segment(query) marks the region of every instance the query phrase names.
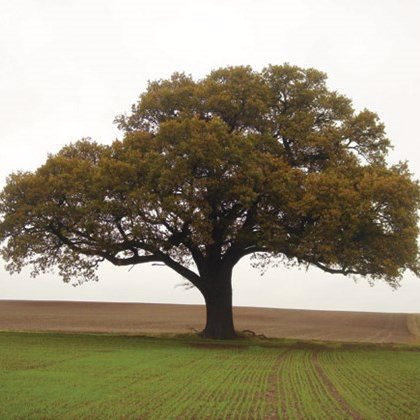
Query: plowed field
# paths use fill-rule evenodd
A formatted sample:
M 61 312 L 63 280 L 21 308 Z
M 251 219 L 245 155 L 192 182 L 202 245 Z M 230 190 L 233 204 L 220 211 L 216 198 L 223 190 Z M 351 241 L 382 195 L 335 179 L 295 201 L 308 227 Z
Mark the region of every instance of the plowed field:
M 29 331 L 101 332 L 130 333 L 141 334 L 184 333 L 202 329 L 205 321 L 205 311 L 202 305 L 183 305 L 127 303 L 69 302 L 45 301 L 0 301 L 0 330 Z M 290 338 L 310 340 L 364 342 L 381 343 L 420 343 L 420 321 L 418 316 L 409 314 L 318 311 L 283 309 L 235 307 L 234 312 L 236 329 L 240 331 L 245 329 L 274 338 Z

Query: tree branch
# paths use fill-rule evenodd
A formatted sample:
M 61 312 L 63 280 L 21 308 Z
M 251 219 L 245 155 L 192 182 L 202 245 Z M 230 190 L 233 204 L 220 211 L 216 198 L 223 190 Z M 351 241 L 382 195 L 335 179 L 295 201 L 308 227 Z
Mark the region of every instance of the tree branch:
M 343 268 L 344 269 L 334 269 L 324 265 L 324 264 L 318 262 L 310 261 L 308 261 L 312 264 L 326 272 L 328 272 L 334 274 L 341 274 L 345 275 L 354 274 L 363 274 L 357 271 Z
M 72 241 L 64 235 L 63 235 L 59 229 L 51 229 L 51 231 L 63 244 L 67 246 L 72 250 L 79 253 L 89 256 L 99 256 L 109 261 L 113 264 L 119 266 L 138 264 L 152 262 L 162 261 L 160 258 L 153 254 L 149 255 L 140 255 L 136 254 L 130 257 L 126 258 L 119 258 L 112 254 L 95 248 L 84 248 L 77 245 Z M 129 249 L 133 252 L 131 248 Z
M 195 273 L 181 264 L 174 260 L 168 255 L 160 251 L 157 251 L 157 254 L 161 262 L 164 262 L 168 267 L 172 269 L 183 277 L 190 281 L 195 286 L 200 290 L 202 290 L 204 286 L 204 283 L 200 276 Z
M 98 249 L 88 249 L 77 246 L 58 229 L 51 228 L 51 232 L 64 244 L 74 251 L 89 256 L 99 256 L 104 258 L 113 264 L 119 266 L 133 265 L 138 264 L 152 262 L 162 262 L 195 285 L 200 291 L 204 287 L 204 283 L 200 277 L 195 273 L 174 260 L 168 255 L 159 250 L 148 247 L 143 247 L 142 244 L 135 244 L 134 246 L 141 245 L 138 247 L 149 253 L 152 255 L 133 255 L 132 257 L 124 258 L 119 258 L 112 254 Z M 134 242 L 130 242 L 128 250 L 132 250 Z
M 139 264 L 153 262 L 161 262 L 162 260 L 154 255 L 145 255 L 141 256 L 137 255 L 132 256 L 134 257 L 125 258 L 121 258 L 109 256 L 104 256 L 104 259 L 105 258 L 113 264 L 117 266 L 122 266 Z

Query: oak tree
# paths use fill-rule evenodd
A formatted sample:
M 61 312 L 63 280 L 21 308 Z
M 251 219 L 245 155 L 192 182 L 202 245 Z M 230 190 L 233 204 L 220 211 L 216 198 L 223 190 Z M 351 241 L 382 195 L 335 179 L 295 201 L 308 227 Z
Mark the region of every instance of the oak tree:
M 2 255 L 10 272 L 16 272 L 29 263 L 35 276 L 56 267 L 65 281 L 93 279 L 99 263 L 105 260 L 119 266 L 156 262 L 166 264 L 194 285 L 203 295 L 207 310 L 207 323 L 201 335 L 212 338 L 230 338 L 235 336 L 232 314 L 232 270 L 241 258 L 254 253 L 261 265 L 272 261 L 316 267 L 330 273 L 365 276 L 371 281 L 383 279 L 395 288 L 407 268 L 419 276 L 417 236 L 418 230 L 419 187 L 404 162 L 390 166 L 385 160 L 390 143 L 376 114 L 365 109 L 356 113 L 349 98 L 327 88 L 325 74 L 314 69 L 304 69 L 286 64 L 264 68 L 260 73 L 244 66 L 220 68 L 199 81 L 179 72 L 168 79 L 150 82 L 129 115 L 120 115 L 116 120 L 124 134 L 122 139 L 106 145 L 84 139 L 64 147 L 34 172 L 17 172 L 10 175 L 0 198 L 0 239 L 3 243 Z

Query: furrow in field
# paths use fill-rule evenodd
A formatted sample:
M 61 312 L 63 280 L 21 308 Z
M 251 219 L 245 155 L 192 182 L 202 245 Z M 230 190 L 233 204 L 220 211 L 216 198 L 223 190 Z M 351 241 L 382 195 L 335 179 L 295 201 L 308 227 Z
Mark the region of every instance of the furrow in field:
M 328 372 L 329 376 L 339 390 L 353 406 L 359 407 L 359 411 L 366 417 L 376 417 L 380 414 L 388 416 L 387 407 L 381 406 L 381 398 L 378 399 L 376 394 L 381 387 L 379 380 L 372 380 L 371 376 L 362 367 L 346 363 L 347 361 L 342 359 L 338 362 L 333 360 L 334 365 Z
M 287 353 L 290 352 L 290 348 L 277 356 L 271 368 L 271 372 L 269 376 L 267 381 L 268 385 L 266 395 L 267 404 L 269 408 L 266 418 L 271 419 L 278 418 L 278 408 L 281 407 L 282 413 L 282 418 L 286 418 L 285 405 L 284 400 L 282 400 L 283 396 L 282 394 L 278 392 L 278 379 L 280 366 L 281 366 Z
M 349 418 L 348 414 L 342 407 L 330 394 L 315 369 L 312 363 L 312 352 L 303 350 L 294 350 L 286 354 L 279 370 L 279 399 L 280 407 L 278 407 L 277 415 L 282 418 Z
M 420 414 L 420 404 L 419 400 L 420 388 L 418 378 L 419 370 L 414 367 L 419 366 L 420 358 L 416 353 L 404 353 L 382 352 L 330 352 L 320 354 L 319 362 L 327 373 L 331 381 L 338 390 L 352 406 L 357 406 L 360 413 L 363 417 L 399 418 L 414 419 L 418 418 Z M 402 362 L 404 358 L 408 359 L 406 365 Z M 399 361 L 393 362 L 394 357 L 398 357 Z
M 364 419 L 420 419 L 420 352 L 396 350 L 325 348 L 315 354 L 310 348 L 273 348 L 257 346 L 196 346 L 178 341 L 120 337 L 8 334 L 0 334 L 0 408 L 1 418 L 123 418 L 174 419 L 257 419 L 274 418 L 313 419 L 342 419 L 355 418 L 343 405 L 343 401 Z
M 314 351 L 312 354 L 312 363 L 317 373 L 319 378 L 321 379 L 325 386 L 328 391 L 335 400 L 339 403 L 342 408 L 351 418 L 356 419 L 362 419 L 359 413 L 350 405 L 348 403 L 338 391 L 334 385 L 324 371 L 321 366 L 318 360 L 318 351 Z
M 361 414 L 366 417 L 372 417 L 376 413 L 377 415 L 377 410 L 374 406 L 373 408 L 370 400 L 371 384 L 364 390 L 360 383 L 365 384 L 370 382 L 370 377 L 365 377 L 365 373 L 358 370 L 357 366 L 350 367 L 348 361 L 341 356 L 338 361 L 332 358 L 331 365 L 326 366 L 323 362 L 322 365 L 330 379 L 340 394 L 344 395 L 350 405 L 358 407 Z M 349 377 L 349 367 L 352 373 Z M 378 383 L 375 383 L 375 387 L 377 387 Z

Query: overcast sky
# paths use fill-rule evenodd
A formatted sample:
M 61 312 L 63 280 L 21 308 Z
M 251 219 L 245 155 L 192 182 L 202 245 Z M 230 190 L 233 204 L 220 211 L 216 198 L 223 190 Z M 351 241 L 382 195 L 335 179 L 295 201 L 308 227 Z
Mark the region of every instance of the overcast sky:
M 314 67 L 327 73 L 329 87 L 352 98 L 356 109 L 367 108 L 378 113 L 394 146 L 389 162 L 408 159 L 412 172 L 420 179 L 420 160 L 418 132 L 420 87 L 420 2 L 415 0 L 340 0 L 237 0 L 149 0 L 145 1 L 41 0 L 0 0 L 0 187 L 4 186 L 6 175 L 15 170 L 32 170 L 42 164 L 48 153 L 56 152 L 66 143 L 89 136 L 98 141 L 108 143 L 121 135 L 112 123 L 115 116 L 128 111 L 149 80 L 167 77 L 174 71 L 185 71 L 198 79 L 219 66 L 250 64 L 256 71 L 267 65 L 287 62 L 304 67 Z M 409 274 L 404 277 L 401 288 L 395 292 L 382 282 L 371 288 L 362 278 L 356 285 L 352 279 L 325 273 L 317 269 L 305 270 L 275 268 L 262 275 L 244 260 L 234 270 L 234 305 L 295 308 L 402 312 L 420 312 L 420 280 Z M 27 271 L 11 276 L 0 268 L 0 299 L 45 299 L 189 303 L 203 303 L 198 291 L 174 287 L 183 280 L 167 268 L 139 265 L 131 270 L 104 265 L 100 270 L 100 281 L 76 287 L 63 283 L 55 274 L 31 279 Z

